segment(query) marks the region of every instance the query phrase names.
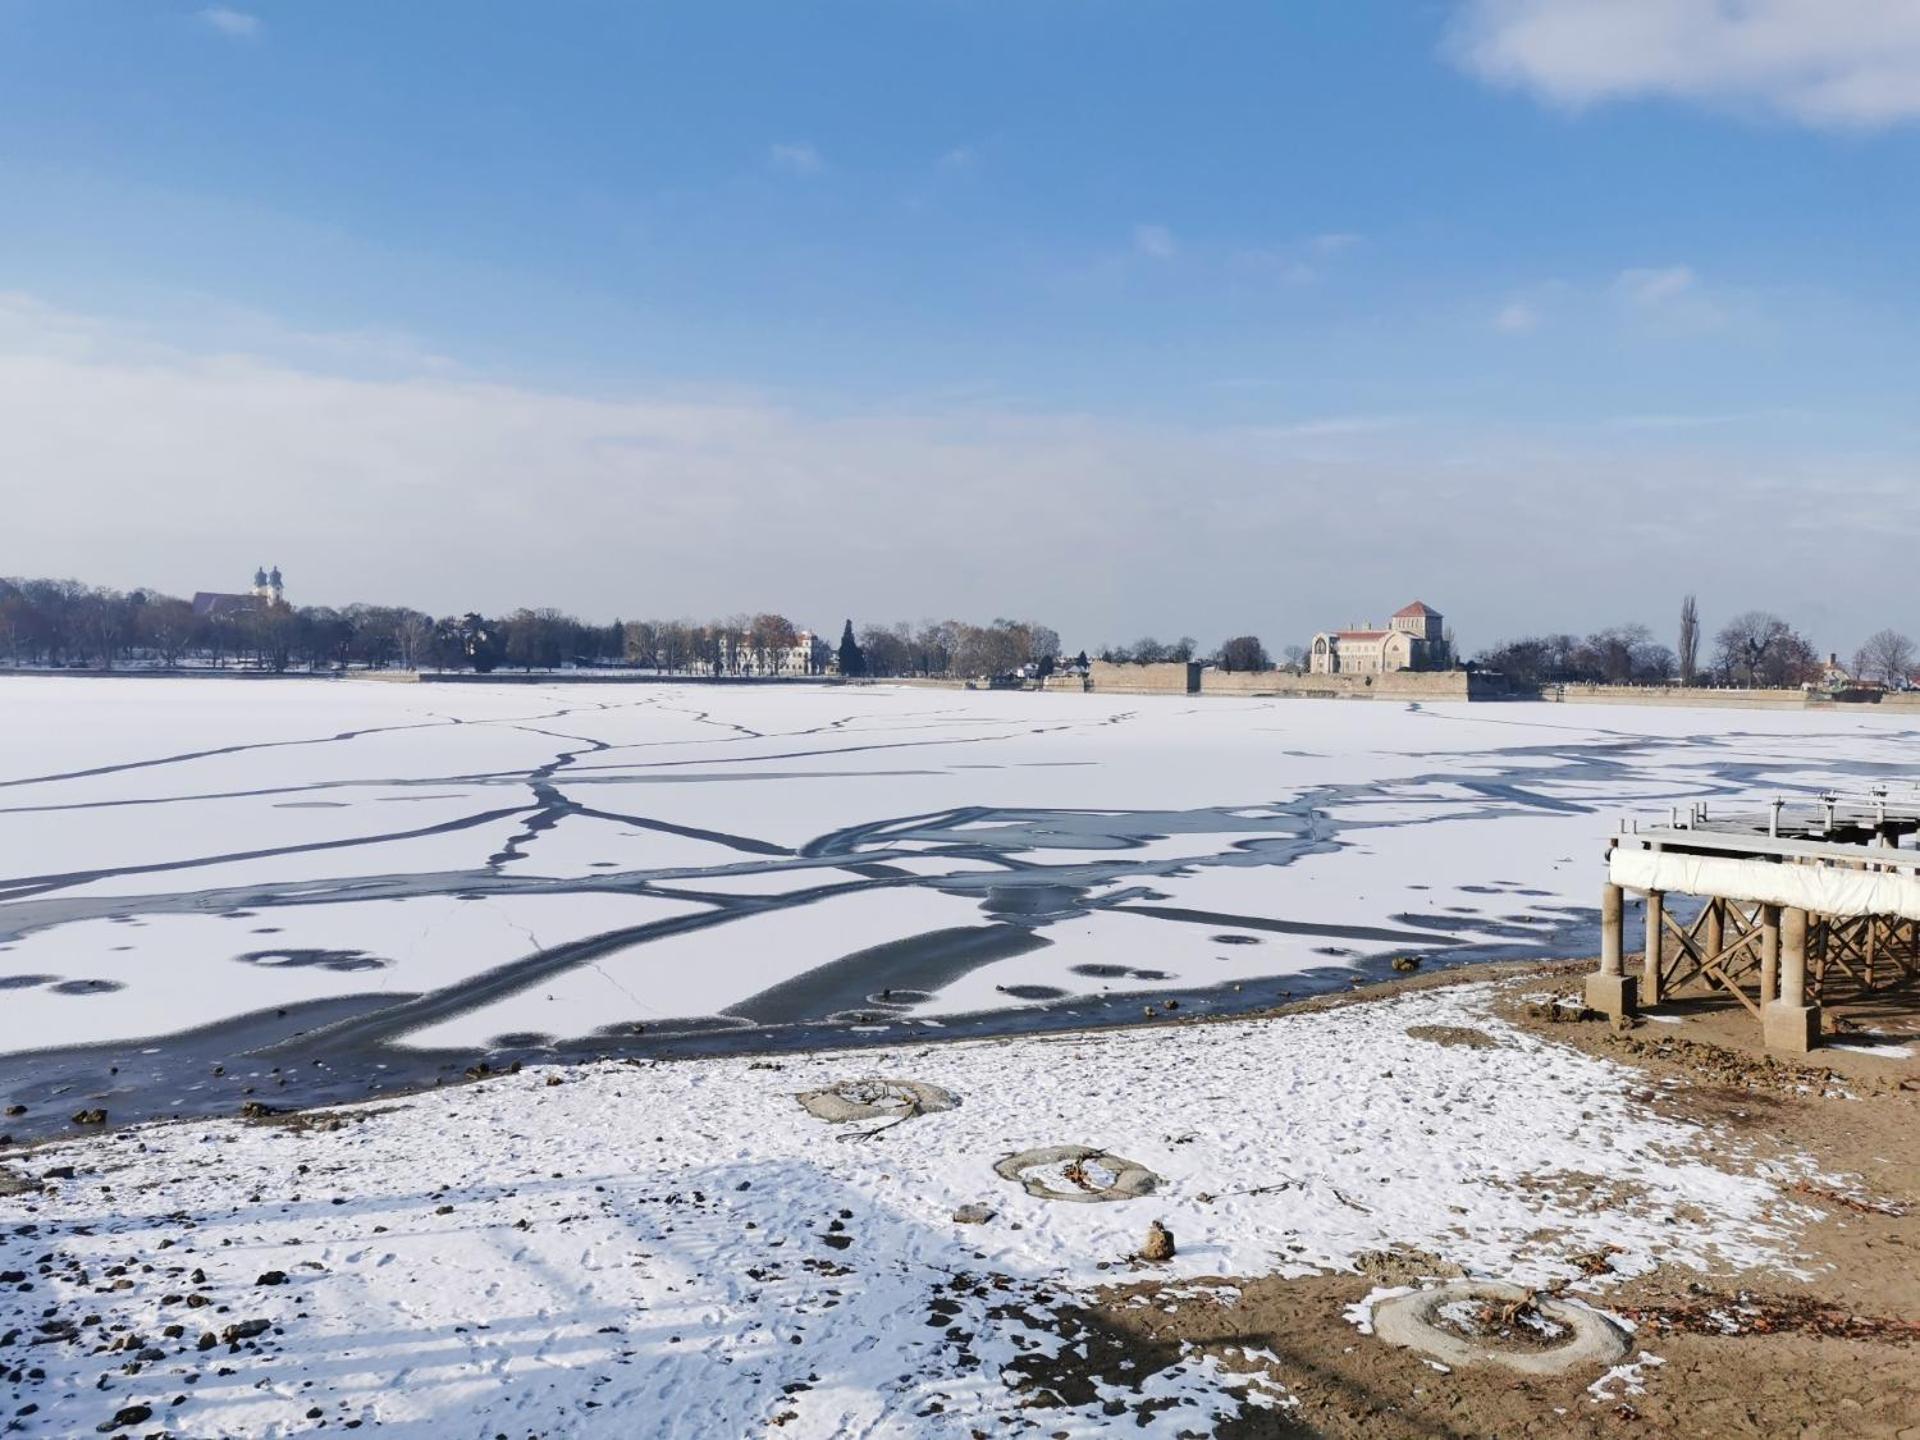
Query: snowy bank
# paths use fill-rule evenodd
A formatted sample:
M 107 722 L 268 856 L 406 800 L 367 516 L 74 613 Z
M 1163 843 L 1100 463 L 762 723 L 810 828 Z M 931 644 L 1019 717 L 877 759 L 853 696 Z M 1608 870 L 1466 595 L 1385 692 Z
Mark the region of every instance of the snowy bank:
M 1421 1249 L 1474 1273 L 1541 1282 L 1580 1274 L 1571 1257 L 1612 1244 L 1617 1275 L 1671 1262 L 1712 1270 L 1785 1264 L 1806 1209 L 1782 1195 L 1794 1173 L 1745 1158 L 1727 1137 L 1655 1115 L 1633 1095 L 1643 1076 L 1514 1029 L 1491 1014 L 1491 987 L 1473 984 L 1282 1018 L 842 1054 L 535 1070 L 398 1101 L 265 1122 L 180 1123 L 46 1148 L 11 1162 L 45 1186 L 0 1201 L 0 1272 L 21 1272 L 0 1293 L 0 1360 L 21 1434 L 71 1436 L 139 1406 L 154 1416 L 128 1433 L 271 1436 L 344 1425 L 394 1435 L 967 1436 L 974 1432 L 1094 1435 L 1129 1411 L 1147 1436 L 1205 1432 L 1246 1405 L 1285 1405 L 1284 1365 L 1251 1349 L 1240 1374 L 1198 1354 L 1106 1381 L 1094 1403 L 1030 1409 L 1015 1362 L 1061 1343 L 1051 1319 L 1095 1287 L 1148 1275 L 1190 1279 L 1347 1270 L 1369 1249 Z M 1160 1178 L 1153 1194 L 1120 1203 L 1052 1203 L 994 1175 L 993 1163 L 1018 1150 L 1081 1143 L 1134 1159 Z M 895 1124 L 824 1124 L 796 1104 L 795 1093 L 866 1074 L 904 1077 L 945 1088 L 960 1103 Z M 1178 1255 L 1155 1267 L 1131 1259 L 1154 1218 L 1178 1236 Z M 965 1205 L 993 1211 L 985 1224 L 954 1219 Z

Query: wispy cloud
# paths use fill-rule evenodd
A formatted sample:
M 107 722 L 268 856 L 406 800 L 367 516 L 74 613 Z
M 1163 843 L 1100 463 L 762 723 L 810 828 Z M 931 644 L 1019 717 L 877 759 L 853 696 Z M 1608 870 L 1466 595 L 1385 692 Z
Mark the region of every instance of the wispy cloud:
M 775 169 L 796 177 L 811 177 L 825 170 L 825 161 L 815 146 L 807 141 L 774 142 L 769 148 L 768 161 Z
M 1743 308 L 1737 299 L 1713 293 L 1689 265 L 1677 264 L 1667 266 L 1630 268 L 1619 272 L 1611 287 L 1612 296 L 1637 322 L 1653 331 L 1670 334 L 1698 334 L 1723 330 Z
M 1144 223 L 1135 226 L 1133 234 L 1134 249 L 1138 254 L 1154 260 L 1167 260 L 1173 258 L 1177 251 L 1177 245 L 1171 230 L 1163 224 Z
M 1801 412 L 1779 410 L 1755 411 L 1739 411 L 1699 413 L 1643 414 L 1618 416 L 1607 422 L 1611 428 L 1620 430 L 1666 432 L 1711 429 L 1793 418 Z
M 1361 244 L 1363 237 L 1353 232 L 1326 232 L 1312 237 L 1309 246 L 1315 254 L 1323 256 L 1332 256 L 1352 250 Z
M 1614 282 L 1614 292 L 1637 306 L 1645 308 L 1661 307 L 1695 290 L 1697 277 L 1688 265 L 1674 265 L 1660 268 L 1631 268 L 1621 271 Z
M 1553 103 L 1576 107 L 1612 100 L 1660 97 L 1772 112 L 1818 127 L 1872 129 L 1920 119 L 1920 5 L 1913 0 L 1464 0 L 1449 37 L 1448 50 L 1462 67 L 1494 83 L 1523 89 Z
M 248 39 L 257 38 L 263 30 L 263 22 L 257 15 L 222 6 L 208 6 L 197 12 L 198 19 L 205 25 L 222 34 L 236 39 Z
M 1316 439 L 1370 435 L 1402 430 L 1419 422 L 1420 417 L 1408 414 L 1355 414 L 1318 417 L 1272 425 L 1248 427 L 1242 432 L 1249 436 L 1272 440 Z
M 1538 328 L 1542 320 L 1541 311 L 1533 304 L 1519 299 L 1503 305 L 1495 314 L 1492 322 L 1495 329 L 1505 334 L 1518 335 L 1530 333 Z
M 940 168 L 951 170 L 971 169 L 979 163 L 981 157 L 977 148 L 967 144 L 960 144 L 949 149 L 942 154 L 938 162 Z
M 1359 234 L 1344 231 L 1323 233 L 1273 246 L 1239 250 L 1230 259 L 1235 269 L 1261 279 L 1276 279 L 1289 286 L 1308 286 L 1320 281 L 1339 257 L 1360 247 L 1365 241 Z

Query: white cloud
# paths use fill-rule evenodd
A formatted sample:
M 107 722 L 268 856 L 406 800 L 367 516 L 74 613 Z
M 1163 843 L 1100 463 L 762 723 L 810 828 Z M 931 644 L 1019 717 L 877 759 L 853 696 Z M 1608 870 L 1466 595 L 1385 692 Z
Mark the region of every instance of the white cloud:
M 1340 256 L 1356 249 L 1364 243 L 1364 237 L 1352 232 L 1324 232 L 1303 239 L 1269 247 L 1243 249 L 1232 254 L 1231 264 L 1234 269 L 1261 280 L 1276 280 L 1288 286 L 1308 286 L 1320 281 Z
M 1620 586 L 1687 563 L 1704 593 L 1745 593 L 1745 556 L 1799 526 L 1816 526 L 1869 570 L 1895 571 L 1920 537 L 1920 469 L 1913 455 L 1865 455 L 1853 430 L 1739 448 L 1742 425 L 1666 437 L 1652 426 L 1559 446 L 1499 424 L 1329 410 L 1259 428 L 1059 413 L 925 397 L 852 415 L 810 412 L 763 397 L 652 392 L 588 395 L 391 363 L 379 328 L 319 340 L 260 321 L 275 355 L 224 340 L 194 347 L 0 293 L 0 475 L 8 476 L 5 568 L 173 591 L 218 588 L 271 552 L 296 583 L 301 603 L 406 602 L 439 612 L 551 603 L 591 615 L 710 614 L 774 607 L 812 625 L 933 615 L 1035 614 L 1087 645 L 1145 632 L 1257 633 L 1286 644 L 1321 624 L 1333 589 L 1398 597 L 1406 573 L 1433 575 L 1438 603 L 1479 636 L 1513 616 L 1512 536 L 1526 536 L 1532 564 L 1555 574 L 1554 622 L 1577 626 L 1618 618 Z M 1838 594 L 1813 571 L 1780 578 L 1768 603 L 1786 614 L 1850 611 L 1846 627 L 1862 633 L 1886 622 L 1875 593 Z M 1415 496 L 1431 524 L 1377 528 L 1366 547 L 1295 547 L 1285 567 L 1260 562 L 1295 539 L 1350 529 L 1355 495 L 1384 512 Z M 1722 528 L 1713 553 L 1687 551 L 1688 537 L 1708 522 Z M 1650 512 L 1666 521 L 1652 549 L 1633 529 Z M 1628 435 L 1641 447 L 1623 475 L 1618 450 Z M 1621 503 L 1592 510 L 1602 486 Z
M 1333 256 L 1353 249 L 1362 243 L 1362 236 L 1351 232 L 1328 232 L 1314 236 L 1309 244 L 1314 252 L 1323 256 Z
M 825 167 L 825 162 L 814 145 L 804 141 L 774 143 L 769 147 L 768 158 L 773 167 L 795 177 L 809 177 L 820 173 Z
M 1658 308 L 1694 291 L 1697 278 L 1690 267 L 1681 264 L 1658 268 L 1631 268 L 1621 271 L 1614 281 L 1614 291 L 1637 307 Z
M 974 146 L 963 144 L 952 147 L 941 155 L 939 162 L 940 167 L 947 169 L 970 169 L 978 163 L 980 158 L 978 150 Z
M 236 38 L 249 39 L 257 37 L 263 29 L 263 23 L 257 15 L 221 6 L 209 6 L 198 11 L 198 17 L 204 24 L 225 35 Z
M 1507 334 L 1527 334 L 1537 329 L 1541 322 L 1541 314 L 1535 306 L 1527 302 L 1515 300 L 1505 305 L 1494 315 L 1493 324 L 1496 329 Z
M 1177 246 L 1173 235 L 1169 228 L 1161 224 L 1140 224 L 1135 227 L 1133 236 L 1135 252 L 1146 257 L 1157 260 L 1171 259 L 1177 252 Z
M 1920 119 L 1920 0 L 1464 0 L 1447 47 L 1459 64 L 1492 82 L 1524 89 L 1552 102 L 1577 107 L 1618 99 L 1662 97 L 1771 112 L 1821 127 L 1869 129 Z
M 1366 436 L 1401 430 L 1418 423 L 1420 416 L 1396 414 L 1362 414 L 1329 416 L 1272 425 L 1247 427 L 1242 433 L 1250 437 L 1278 441 Z

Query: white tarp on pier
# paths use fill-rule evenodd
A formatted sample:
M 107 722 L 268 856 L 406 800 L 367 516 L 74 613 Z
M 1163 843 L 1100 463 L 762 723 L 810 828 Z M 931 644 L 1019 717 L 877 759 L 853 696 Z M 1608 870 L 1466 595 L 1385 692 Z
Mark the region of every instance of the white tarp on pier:
M 1920 921 L 1920 879 L 1911 875 L 1855 870 L 1833 865 L 1782 863 L 1621 847 L 1612 852 L 1609 869 L 1611 882 L 1626 889 L 1717 896 L 1794 907 L 1829 916 L 1897 916 Z

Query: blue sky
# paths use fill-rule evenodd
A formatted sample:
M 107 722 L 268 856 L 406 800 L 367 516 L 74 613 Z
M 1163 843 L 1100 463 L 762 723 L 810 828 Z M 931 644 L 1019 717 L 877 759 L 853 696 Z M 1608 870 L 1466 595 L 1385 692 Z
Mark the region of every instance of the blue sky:
M 1294 3 L 379 4 L 286 0 L 223 7 L 102 0 L 0 0 L 0 358 L 14 365 L 0 464 L 60 481 L 27 515 L 0 567 L 191 590 L 276 557 L 312 601 L 392 597 L 434 609 L 551 602 L 598 614 L 781 607 L 803 620 L 1029 611 L 1092 643 L 1153 630 L 1293 636 L 1423 596 L 1459 617 L 1469 644 L 1522 628 L 1665 620 L 1691 575 L 1709 611 L 1777 607 L 1841 650 L 1883 622 L 1920 630 L 1911 593 L 1838 596 L 1800 567 L 1764 586 L 1738 550 L 1804 524 L 1806 546 L 1897 562 L 1920 536 L 1915 390 L 1920 328 L 1920 8 L 1906 0 L 1298 0 Z M 146 507 L 185 492 L 196 526 Z M 1703 556 L 1687 532 L 1716 524 L 1724 540 Z

